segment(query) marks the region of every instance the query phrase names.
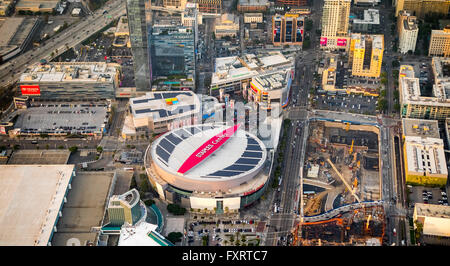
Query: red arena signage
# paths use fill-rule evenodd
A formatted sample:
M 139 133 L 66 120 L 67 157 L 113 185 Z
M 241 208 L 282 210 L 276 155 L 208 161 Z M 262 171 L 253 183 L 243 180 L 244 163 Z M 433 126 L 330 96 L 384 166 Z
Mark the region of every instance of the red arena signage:
M 178 173 L 184 174 L 185 173 L 205 159 L 221 146 L 237 131 L 241 124 L 236 125 L 228 128 L 210 139 L 203 144 L 188 157 L 178 170 Z
M 32 95 L 40 95 L 40 89 L 39 85 L 20 85 L 20 88 L 23 96 Z

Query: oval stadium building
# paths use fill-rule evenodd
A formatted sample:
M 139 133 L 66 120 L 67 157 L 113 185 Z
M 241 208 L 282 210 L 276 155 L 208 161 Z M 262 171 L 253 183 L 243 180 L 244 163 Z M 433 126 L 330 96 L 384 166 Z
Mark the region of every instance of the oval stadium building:
M 254 135 L 245 131 L 240 124 L 230 126 L 210 124 L 188 126 L 181 128 L 175 129 L 160 136 L 148 147 L 145 158 L 146 162 L 147 173 L 152 184 L 158 192 L 160 198 L 172 203 L 176 203 L 186 208 L 215 210 L 217 214 L 228 210 L 236 210 L 254 203 L 262 194 L 268 184 L 270 164 L 267 159 L 267 151 L 264 143 Z

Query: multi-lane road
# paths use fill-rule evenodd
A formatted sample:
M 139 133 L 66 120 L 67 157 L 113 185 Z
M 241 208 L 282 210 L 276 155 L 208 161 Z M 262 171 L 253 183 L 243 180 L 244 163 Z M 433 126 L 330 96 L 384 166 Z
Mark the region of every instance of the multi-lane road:
M 41 46 L 28 51 L 1 65 L 0 68 L 0 88 L 13 84 L 20 76 L 26 68 L 28 66 L 38 62 L 42 59 L 49 61 L 66 50 L 76 46 L 100 30 L 115 19 L 125 14 L 126 10 L 124 2 L 119 0 L 110 0 L 103 9 L 100 9 L 89 15 L 79 22 L 69 26 L 68 28 L 48 40 Z M 105 9 L 107 13 L 104 14 Z

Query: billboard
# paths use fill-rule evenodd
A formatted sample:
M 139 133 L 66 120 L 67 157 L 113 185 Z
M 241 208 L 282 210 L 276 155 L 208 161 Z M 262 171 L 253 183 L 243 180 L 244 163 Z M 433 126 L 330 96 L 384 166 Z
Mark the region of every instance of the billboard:
M 254 82 L 251 82 L 250 85 L 251 88 L 255 94 L 260 94 L 260 90 L 257 86 L 252 83 Z
M 34 95 L 40 95 L 40 89 L 39 85 L 20 85 L 20 88 L 23 96 Z
M 237 124 L 228 128 L 217 135 L 208 140 L 203 144 L 195 151 L 191 154 L 181 166 L 178 170 L 178 173 L 184 174 L 185 173 L 202 161 L 207 158 L 216 150 L 220 147 L 237 131 L 241 124 Z
M 347 39 L 337 39 L 337 46 L 346 46 L 347 44 Z
M 321 37 L 320 41 L 320 45 L 322 46 L 326 46 L 327 44 L 327 38 L 325 37 Z

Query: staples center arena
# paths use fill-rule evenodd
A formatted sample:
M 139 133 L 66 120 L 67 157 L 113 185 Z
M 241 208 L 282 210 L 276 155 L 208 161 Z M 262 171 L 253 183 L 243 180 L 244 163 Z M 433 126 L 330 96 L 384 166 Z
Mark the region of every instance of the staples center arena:
M 203 124 L 183 127 L 168 132 L 156 139 L 148 148 L 146 154 L 146 169 L 150 180 L 161 198 L 169 202 L 179 204 L 186 208 L 214 211 L 218 214 L 248 206 L 256 201 L 263 193 L 268 183 L 270 166 L 270 162 L 266 158 L 268 153 L 264 144 L 254 135 L 245 131 L 240 124 L 230 126 L 211 124 Z

